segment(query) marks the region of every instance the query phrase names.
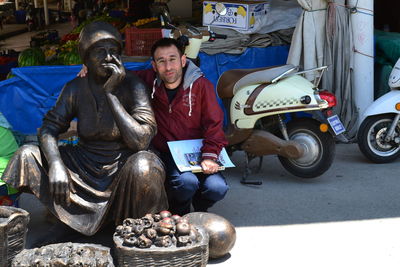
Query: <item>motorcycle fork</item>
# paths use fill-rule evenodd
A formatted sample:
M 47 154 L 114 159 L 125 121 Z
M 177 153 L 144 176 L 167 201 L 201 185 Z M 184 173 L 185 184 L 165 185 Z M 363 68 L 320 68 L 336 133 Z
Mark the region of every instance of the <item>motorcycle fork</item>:
M 287 141 L 289 140 L 289 137 L 287 132 L 287 128 L 285 122 L 283 121 L 281 116 L 279 115 L 277 115 L 279 128 L 282 134 L 284 139 Z
M 393 138 L 396 126 L 398 125 L 400 118 L 400 114 L 397 114 L 394 119 L 385 137 L 385 141 L 387 142 L 391 142 L 389 141 L 393 140 Z

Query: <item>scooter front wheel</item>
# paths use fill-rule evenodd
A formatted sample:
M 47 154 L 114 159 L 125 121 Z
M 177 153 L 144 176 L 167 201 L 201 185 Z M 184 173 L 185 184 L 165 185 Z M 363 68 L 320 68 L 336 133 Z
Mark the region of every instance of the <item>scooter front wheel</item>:
M 328 132 L 321 132 L 319 127 L 320 123 L 311 119 L 303 119 L 299 120 L 293 121 L 287 125 L 287 128 L 289 139 L 298 143 L 304 148 L 305 152 L 303 156 L 296 159 L 292 159 L 279 156 L 279 160 L 285 169 L 294 175 L 303 178 L 314 178 L 319 176 L 328 170 L 332 163 L 335 155 L 335 144 L 333 136 Z
M 400 147 L 399 140 L 396 143 L 396 137 L 398 140 L 400 137 L 400 128 L 398 124 L 395 128 L 394 137 L 390 140 L 386 140 L 386 134 L 393 122 L 394 116 L 395 115 L 387 114 L 375 116 L 367 117 L 362 123 L 358 131 L 358 145 L 361 151 L 367 158 L 373 162 L 378 163 L 386 163 L 396 160 L 400 155 Z

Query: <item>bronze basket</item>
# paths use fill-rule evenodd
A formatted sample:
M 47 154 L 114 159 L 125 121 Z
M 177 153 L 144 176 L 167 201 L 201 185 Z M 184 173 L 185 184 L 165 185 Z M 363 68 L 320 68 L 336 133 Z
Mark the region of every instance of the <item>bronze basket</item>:
M 13 258 L 20 252 L 25 248 L 25 244 L 27 229 L 27 225 L 29 221 L 29 213 L 22 209 L 13 207 L 5 206 L 0 206 L 0 266 L 10 266 Z
M 127 247 L 122 245 L 122 239 L 114 235 L 114 242 L 116 249 L 116 253 L 118 262 L 118 266 L 124 266 L 147 267 L 152 266 L 163 267 L 172 266 L 183 267 L 206 266 L 208 261 L 209 252 L 208 245 L 208 236 L 205 231 L 205 229 L 198 229 L 201 236 L 200 242 L 190 247 L 167 247 L 169 248 L 153 247 L 144 249 L 132 247 Z

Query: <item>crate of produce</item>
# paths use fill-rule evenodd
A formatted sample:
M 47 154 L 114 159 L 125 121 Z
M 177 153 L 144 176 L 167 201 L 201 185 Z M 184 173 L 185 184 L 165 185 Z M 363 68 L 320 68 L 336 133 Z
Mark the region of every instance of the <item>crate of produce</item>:
M 141 29 L 133 27 L 125 29 L 125 54 L 128 56 L 151 56 L 151 47 L 156 41 L 162 37 L 161 28 L 145 28 Z

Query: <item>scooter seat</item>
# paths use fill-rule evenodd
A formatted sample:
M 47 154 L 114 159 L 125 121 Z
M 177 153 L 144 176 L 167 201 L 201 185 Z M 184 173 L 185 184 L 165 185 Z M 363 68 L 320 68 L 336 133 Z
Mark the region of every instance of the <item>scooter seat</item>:
M 239 89 L 247 85 L 265 83 L 270 83 L 272 79 L 287 71 L 292 70 L 297 70 L 297 67 L 290 65 L 283 65 L 279 66 L 267 67 L 262 68 L 250 69 L 235 69 L 229 70 L 223 73 L 220 77 L 217 83 L 217 91 L 218 95 L 221 99 L 226 98 L 232 98 Z

